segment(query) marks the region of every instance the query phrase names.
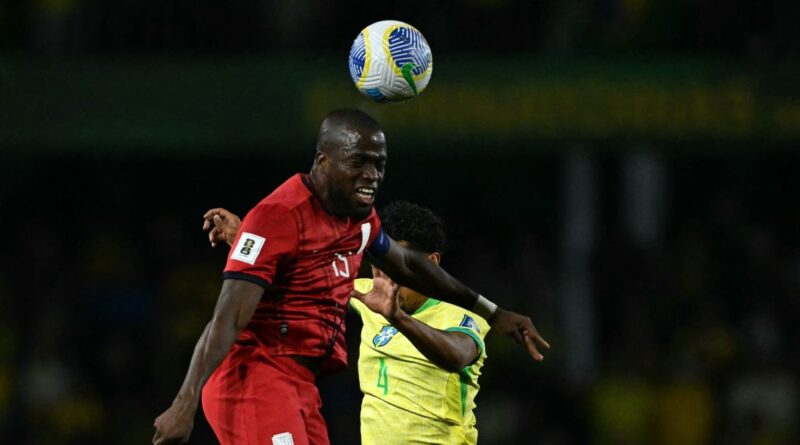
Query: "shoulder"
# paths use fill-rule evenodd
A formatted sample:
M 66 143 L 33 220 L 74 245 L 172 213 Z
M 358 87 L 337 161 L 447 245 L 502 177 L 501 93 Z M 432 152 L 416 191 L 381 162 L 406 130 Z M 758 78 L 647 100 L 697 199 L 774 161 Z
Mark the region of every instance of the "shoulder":
M 483 337 L 491 328 L 487 321 L 480 316 L 470 311 L 455 305 L 443 301 L 438 307 L 438 317 L 447 322 L 449 328 L 454 328 L 454 330 L 471 330 Z
M 245 222 L 252 223 L 267 224 L 271 226 L 278 224 L 284 225 L 288 218 L 294 221 L 295 217 L 294 207 L 281 202 L 272 202 L 262 201 L 250 210 L 245 217 Z
M 304 182 L 302 174 L 295 174 L 278 187 L 260 202 L 256 207 L 264 206 L 271 207 L 280 207 L 288 210 L 292 210 L 309 202 L 312 194 L 308 187 Z
M 272 217 L 277 216 L 293 216 L 298 208 L 308 203 L 311 194 L 305 185 L 302 180 L 302 175 L 296 174 L 288 179 L 252 208 L 248 214 L 251 218 L 263 215 Z

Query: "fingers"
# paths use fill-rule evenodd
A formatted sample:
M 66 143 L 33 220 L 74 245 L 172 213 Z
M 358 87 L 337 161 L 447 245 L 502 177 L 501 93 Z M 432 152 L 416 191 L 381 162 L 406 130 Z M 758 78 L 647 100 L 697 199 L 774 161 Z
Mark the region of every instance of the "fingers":
M 215 208 L 207 211 L 203 216 L 203 230 L 207 230 L 211 227 L 211 223 L 213 218 L 220 213 L 220 210 L 224 210 L 225 209 Z
M 537 344 L 541 347 L 548 350 L 550 349 L 550 345 L 534 328 L 533 332 L 529 334 L 536 343 Z
M 223 215 L 223 216 L 227 213 L 231 213 L 226 210 L 227 209 L 221 208 L 213 208 L 209 210 L 203 215 L 204 220 L 205 219 L 210 219 L 215 215 Z
M 231 219 L 232 213 L 223 208 L 214 208 L 207 211 L 203 216 L 204 221 L 203 224 L 203 230 L 208 230 L 212 225 L 212 221 L 215 226 L 219 227 L 223 223 L 225 223 Z
M 209 241 L 212 247 L 215 247 L 217 242 L 221 240 L 222 240 L 222 235 L 223 233 L 219 228 L 215 227 L 209 231 L 208 235 Z
M 519 334 L 522 338 L 522 342 L 521 344 L 533 358 L 537 361 L 541 361 L 545 358 L 539 351 L 536 345 L 531 336 L 524 334 Z
M 399 285 L 396 284 L 386 273 L 381 270 L 377 268 L 373 267 L 373 278 L 380 278 L 387 281 L 389 283 L 393 286 L 397 286 L 399 289 Z
M 530 318 L 527 317 L 524 324 L 520 329 L 524 335 L 530 337 L 538 346 L 549 350 L 550 346 L 548 342 L 544 339 L 533 324 Z
M 509 314 L 511 323 L 505 330 L 514 340 L 518 344 L 525 349 L 534 360 L 541 362 L 544 358 L 540 350 L 545 350 L 550 349 L 550 345 L 541 335 L 531 321 L 530 317 L 524 316 L 520 314 L 507 313 L 502 314 Z

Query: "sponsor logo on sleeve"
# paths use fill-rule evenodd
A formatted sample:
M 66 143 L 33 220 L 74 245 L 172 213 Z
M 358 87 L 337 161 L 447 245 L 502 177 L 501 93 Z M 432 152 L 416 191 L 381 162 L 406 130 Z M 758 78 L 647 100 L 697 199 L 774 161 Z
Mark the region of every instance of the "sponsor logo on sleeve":
M 480 329 L 477 324 L 473 318 L 465 314 L 459 326 L 468 328 L 480 333 Z
M 231 258 L 240 261 L 253 265 L 255 262 L 265 242 L 265 238 L 263 237 L 246 232 L 241 234 L 241 235 L 237 244 L 233 250 Z

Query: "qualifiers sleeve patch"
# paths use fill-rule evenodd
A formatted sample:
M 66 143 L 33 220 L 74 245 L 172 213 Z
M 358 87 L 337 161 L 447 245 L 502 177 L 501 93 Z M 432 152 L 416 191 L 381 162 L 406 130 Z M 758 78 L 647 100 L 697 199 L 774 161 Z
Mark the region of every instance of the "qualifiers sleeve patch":
M 258 257 L 265 242 L 265 238 L 263 237 L 246 232 L 242 233 L 236 246 L 230 258 L 253 265 Z
M 478 325 L 473 318 L 465 314 L 459 326 L 461 327 L 465 327 L 473 330 L 479 333 L 481 332 L 479 327 L 478 326 Z

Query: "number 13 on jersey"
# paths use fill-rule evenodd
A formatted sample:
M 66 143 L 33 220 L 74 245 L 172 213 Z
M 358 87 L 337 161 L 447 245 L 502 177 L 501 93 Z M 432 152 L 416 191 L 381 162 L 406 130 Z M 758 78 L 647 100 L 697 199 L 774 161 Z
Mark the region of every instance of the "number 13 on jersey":
M 336 277 L 342 277 L 349 278 L 350 276 L 349 258 L 339 253 L 336 253 L 335 256 L 336 257 L 332 263 L 333 272 Z

